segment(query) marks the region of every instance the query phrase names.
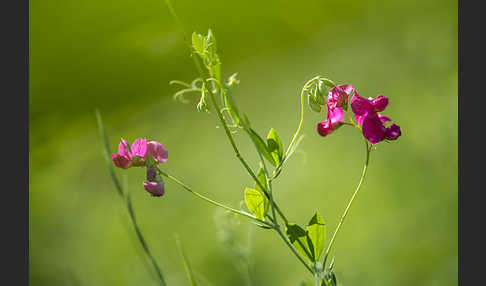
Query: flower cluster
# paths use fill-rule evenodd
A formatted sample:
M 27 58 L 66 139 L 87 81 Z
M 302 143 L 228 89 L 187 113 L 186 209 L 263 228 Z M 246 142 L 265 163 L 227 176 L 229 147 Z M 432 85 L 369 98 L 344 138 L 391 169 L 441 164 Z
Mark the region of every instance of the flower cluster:
M 344 120 L 344 112 L 348 107 L 348 100 L 350 96 L 349 104 L 354 114 L 357 123 L 360 127 L 365 138 L 372 144 L 376 144 L 384 140 L 396 140 L 401 134 L 400 126 L 393 124 L 387 127 L 384 125 L 392 120 L 386 116 L 379 113 L 385 110 L 389 103 L 389 99 L 382 95 L 378 95 L 375 99 L 371 97 L 367 98 L 361 97 L 356 90 L 351 85 L 346 84 L 333 87 L 329 91 L 326 103 L 327 115 L 326 121 L 317 123 L 317 131 L 321 136 L 325 136 L 331 133 L 342 125 Z
M 143 182 L 144 189 L 154 196 L 162 196 L 164 193 L 164 184 L 160 176 L 157 172 L 156 166 L 160 163 L 165 163 L 168 159 L 168 151 L 162 144 L 156 141 L 152 141 L 148 142 L 147 138 L 137 138 L 130 147 L 127 141 L 122 138 L 120 144 L 119 142 L 118 152 L 112 154 L 112 160 L 116 167 L 124 169 L 132 167 L 147 167 L 147 182 Z

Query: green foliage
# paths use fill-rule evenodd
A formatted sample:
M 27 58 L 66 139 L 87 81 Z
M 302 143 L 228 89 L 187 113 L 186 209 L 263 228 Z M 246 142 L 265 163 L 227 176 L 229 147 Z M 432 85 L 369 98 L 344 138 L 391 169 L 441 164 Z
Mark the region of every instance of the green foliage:
M 264 194 L 260 191 L 254 189 L 248 188 L 246 188 L 244 192 L 245 202 L 250 212 L 256 217 L 261 220 L 265 220 L 264 219 L 265 216 L 268 211 L 268 204 L 266 201 L 267 199 Z
M 276 163 L 277 166 L 281 164 L 283 155 L 283 148 L 281 139 L 277 131 L 273 128 L 272 127 L 267 136 L 267 142 L 268 150 L 271 155 Z
M 249 128 L 247 131 L 255 145 L 258 152 L 265 158 L 274 166 L 277 166 L 277 164 L 273 157 L 270 153 L 267 146 L 263 140 L 253 129 Z
M 312 243 L 306 231 L 296 224 L 292 223 L 288 223 L 286 226 L 286 232 L 289 239 L 292 244 L 303 256 L 307 258 L 311 261 L 314 261 L 314 257 L 313 252 L 314 254 Z
M 286 225 L 286 232 L 288 236 L 290 241 L 294 246 L 303 256 L 307 257 L 310 261 L 315 262 L 319 261 L 319 259 L 324 249 L 325 241 L 325 225 L 324 221 L 318 212 L 316 213 L 309 222 L 305 230 L 296 224 L 290 223 Z
M 314 254 L 314 261 L 318 261 L 324 249 L 325 243 L 325 233 L 326 229 L 324 221 L 319 212 L 316 212 L 309 222 L 306 228 L 309 237 L 313 245 Z

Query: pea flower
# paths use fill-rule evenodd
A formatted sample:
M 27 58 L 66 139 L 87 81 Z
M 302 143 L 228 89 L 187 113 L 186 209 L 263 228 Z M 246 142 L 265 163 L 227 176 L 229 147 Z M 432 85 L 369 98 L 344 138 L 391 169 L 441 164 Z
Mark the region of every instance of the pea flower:
M 325 121 L 317 123 L 317 129 L 318 133 L 322 136 L 326 136 L 328 135 L 341 126 L 344 116 L 343 110 L 341 108 L 337 107 L 332 110 L 328 105 L 327 107 L 327 118 Z
M 377 113 L 385 110 L 389 102 L 388 98 L 382 95 L 378 95 L 375 99 L 371 98 L 365 98 L 355 94 L 351 99 L 350 104 L 355 116 L 357 123 L 361 126 L 364 137 L 372 144 L 376 144 L 386 139 L 389 140 L 396 140 L 401 135 L 401 131 L 399 125 L 393 124 L 389 127 L 385 127 L 385 122 L 391 121 L 387 116 Z
M 148 182 L 143 182 L 144 189 L 154 196 L 161 196 L 165 193 L 164 184 L 161 178 L 157 173 L 155 168 L 153 167 L 148 167 L 147 170 L 147 178 Z
M 353 86 L 348 84 L 344 84 L 342 85 L 336 86 L 330 89 L 328 95 L 327 105 L 332 111 L 336 108 L 342 108 L 347 109 L 348 99 L 348 98 L 352 93 L 356 93 L 356 90 L 352 87 Z
M 147 138 L 137 138 L 130 147 L 128 143 L 125 139 L 121 138 L 121 142 L 119 143 L 118 152 L 112 154 L 112 159 L 116 167 L 124 169 L 137 166 L 140 167 L 147 167 L 147 182 L 143 182 L 144 189 L 154 196 L 161 196 L 165 193 L 164 184 L 161 177 L 157 173 L 156 166 L 160 163 L 165 163 L 168 159 L 168 150 L 160 142 L 154 141 L 148 142 Z
M 344 119 L 344 113 L 343 109 L 347 109 L 348 101 L 348 97 L 352 94 L 357 94 L 356 90 L 352 86 L 348 84 L 344 84 L 342 85 L 336 86 L 330 89 L 328 94 L 328 98 L 326 104 L 327 116 L 327 120 L 317 123 L 317 129 L 318 133 L 322 136 L 326 136 L 328 135 L 341 126 Z

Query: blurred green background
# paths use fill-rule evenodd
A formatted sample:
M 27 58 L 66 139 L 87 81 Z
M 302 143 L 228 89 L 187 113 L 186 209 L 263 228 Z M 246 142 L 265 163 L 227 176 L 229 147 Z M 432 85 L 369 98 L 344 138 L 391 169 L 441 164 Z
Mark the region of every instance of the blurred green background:
M 216 35 L 224 77 L 238 71 L 241 83 L 235 95 L 241 109 L 247 113 L 258 132 L 265 135 L 272 126 L 278 131 L 287 147 L 299 123 L 299 91 L 307 80 L 318 74 L 328 77 L 340 84 L 349 82 L 365 97 L 380 94 L 390 97 L 390 104 L 385 113 L 402 127 L 402 137 L 391 144 L 381 143 L 372 155 L 367 179 L 335 244 L 336 270 L 340 285 L 457 285 L 457 1 L 334 0 L 330 1 L 200 1 L 178 0 L 173 4 L 187 30 L 205 33 L 210 27 Z M 169 161 L 161 167 L 200 192 L 236 208 L 240 206 L 244 187 L 254 185 L 233 154 L 215 115 L 196 112 L 196 96 L 186 105 L 172 101 L 172 94 L 178 89 L 168 84 L 171 79 L 190 81 L 196 77 L 196 71 L 180 33 L 163 1 L 32 0 L 30 4 L 30 250 L 30 285 L 157 285 L 154 274 L 137 241 L 121 199 L 117 196 L 105 166 L 94 110 L 99 107 L 114 152 L 121 136 L 130 141 L 143 136 L 162 142 L 170 152 Z M 169 285 L 188 285 L 173 234 L 179 234 L 201 285 L 247 285 L 224 238 L 251 247 L 251 278 L 254 285 L 300 285 L 301 281 L 312 278 L 291 254 L 276 233 L 252 227 L 247 220 L 227 221 L 221 211 L 189 194 L 171 182 L 166 182 L 166 196 L 152 198 L 142 189 L 143 169 L 134 168 L 117 172 L 130 188 L 140 226 L 164 272 Z M 359 179 L 365 155 L 361 136 L 349 127 L 323 139 L 315 132 L 315 124 L 325 116 L 306 109 L 305 138 L 274 186 L 277 201 L 295 223 L 305 224 L 317 209 L 327 222 L 329 239 Z M 242 151 L 256 169 L 257 157 L 248 138 L 242 133 L 235 136 Z

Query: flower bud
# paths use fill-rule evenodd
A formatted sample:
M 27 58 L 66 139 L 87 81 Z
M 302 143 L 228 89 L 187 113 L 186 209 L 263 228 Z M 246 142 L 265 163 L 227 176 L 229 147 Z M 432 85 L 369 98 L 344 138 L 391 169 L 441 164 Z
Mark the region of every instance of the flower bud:
M 316 101 L 314 97 L 310 92 L 308 95 L 308 104 L 311 109 L 312 110 L 319 113 L 321 111 L 321 107 Z
M 164 195 L 165 192 L 163 180 L 159 182 L 143 182 L 144 189 L 149 192 L 152 196 L 160 196 Z
M 328 92 L 326 87 L 323 83 L 322 81 L 319 81 L 317 86 L 315 89 L 315 94 L 314 92 L 315 100 L 319 105 L 324 105 L 326 102 L 326 96 L 325 96 Z

